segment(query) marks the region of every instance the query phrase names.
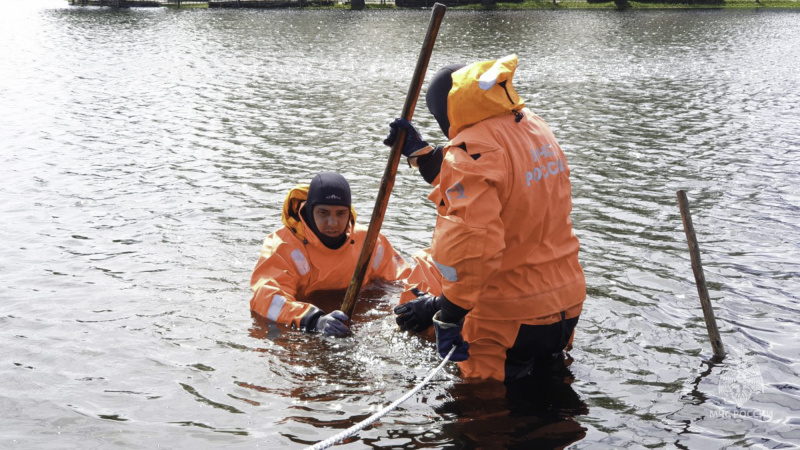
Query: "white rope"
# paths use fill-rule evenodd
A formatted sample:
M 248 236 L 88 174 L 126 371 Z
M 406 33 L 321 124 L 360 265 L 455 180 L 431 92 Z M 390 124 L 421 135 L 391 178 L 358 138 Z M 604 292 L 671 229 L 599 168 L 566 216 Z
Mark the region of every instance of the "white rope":
M 392 403 L 368 418 L 349 428 L 333 436 L 310 447 L 305 450 L 320 450 L 330 447 L 339 442 L 358 433 L 361 430 L 367 427 L 398 406 L 416 393 L 440 371 L 449 360 L 456 347 L 454 345 L 440 364 L 424 379 L 410 391 Z

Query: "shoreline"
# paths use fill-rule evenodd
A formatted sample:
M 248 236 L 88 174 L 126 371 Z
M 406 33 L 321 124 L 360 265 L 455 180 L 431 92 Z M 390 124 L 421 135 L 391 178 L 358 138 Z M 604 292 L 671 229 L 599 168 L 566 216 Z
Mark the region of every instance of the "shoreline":
M 628 1 L 624 10 L 800 10 L 800 0 L 738 0 L 716 3 L 681 3 L 675 2 L 663 3 Z M 491 11 L 539 10 L 620 10 L 614 0 L 599 2 L 551 0 L 526 0 L 521 2 L 500 2 L 490 6 L 485 6 L 480 3 L 448 6 L 448 10 Z M 167 2 L 148 0 L 67 0 L 71 6 L 146 7 L 163 7 L 175 9 L 235 9 L 235 6 L 224 6 L 219 2 L 178 2 L 174 0 Z M 254 9 L 287 8 L 300 8 L 316 10 L 351 9 L 350 4 L 339 3 L 323 4 L 313 0 L 279 1 L 258 1 L 259 6 L 243 6 L 241 7 Z M 429 9 L 429 6 L 398 6 L 394 4 L 366 3 L 363 10 L 394 10 Z M 231 5 L 236 2 L 223 2 Z

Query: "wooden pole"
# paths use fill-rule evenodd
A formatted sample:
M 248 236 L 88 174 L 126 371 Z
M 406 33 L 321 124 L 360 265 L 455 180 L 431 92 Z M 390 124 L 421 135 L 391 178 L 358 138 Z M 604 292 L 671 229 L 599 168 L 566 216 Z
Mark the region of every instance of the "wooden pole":
M 690 213 L 688 199 L 685 191 L 679 190 L 677 194 L 680 209 L 691 258 L 691 261 L 707 329 L 715 358 L 722 360 L 726 354 L 716 322 L 705 280 L 704 274 L 700 257 L 700 252 Z
M 382 178 L 365 241 L 351 281 L 345 296 L 341 310 L 349 316 L 351 315 L 364 280 L 366 273 L 380 230 L 385 212 L 394 183 L 403 145 L 405 141 L 406 132 L 401 129 L 394 144 L 391 148 L 388 161 Z M 447 6 L 435 2 L 429 25 L 406 98 L 401 117 L 411 121 L 413 115 L 439 28 Z

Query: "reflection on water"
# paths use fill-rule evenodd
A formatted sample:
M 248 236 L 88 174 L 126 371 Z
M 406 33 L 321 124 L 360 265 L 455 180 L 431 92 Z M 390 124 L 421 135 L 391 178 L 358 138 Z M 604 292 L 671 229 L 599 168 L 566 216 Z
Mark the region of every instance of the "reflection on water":
M 432 340 L 398 331 L 390 314 L 401 287 L 391 284 L 366 288 L 355 314 L 351 338 L 335 339 L 295 332 L 250 318 L 248 280 L 264 236 L 278 226 L 285 191 L 321 170 L 340 170 L 350 181 L 361 223 L 368 219 L 386 159 L 385 125 L 400 112 L 429 11 L 190 10 L 69 7 L 62 1 L 9 2 L 0 18 L 0 112 L 0 243 L 0 303 L 2 446 L 43 447 L 171 446 L 298 447 L 325 439 L 363 419 L 408 391 L 438 363 Z M 430 67 L 518 53 L 521 62 L 514 85 L 528 105 L 552 125 L 572 168 L 575 225 L 590 292 L 568 365 L 508 391 L 498 384 L 464 382 L 451 364 L 416 396 L 348 441 L 347 447 L 588 447 L 671 446 L 689 448 L 757 445 L 779 447 L 797 444 L 800 403 L 798 376 L 798 233 L 800 194 L 797 166 L 800 45 L 796 14 L 788 12 L 721 11 L 597 12 L 591 11 L 447 12 Z M 435 212 L 424 200 L 428 189 L 411 169 L 401 166 L 384 223 L 384 233 L 406 257 L 429 243 Z M 675 193 L 687 189 L 709 286 L 729 359 L 714 365 L 695 290 Z M 719 391 L 723 370 L 735 371 L 748 357 L 760 372 L 763 388 L 740 407 Z M 433 118 L 421 107 L 414 117 L 427 141 L 441 143 L 443 138 Z M 326 293 L 329 310 L 339 304 L 341 293 Z
M 535 374 L 515 382 L 507 387 L 497 382 L 471 383 L 461 383 L 454 385 L 451 391 L 454 399 L 435 409 L 443 418 L 452 420 L 442 427 L 442 439 L 438 440 L 438 445 L 451 444 L 460 448 L 470 448 L 488 446 L 499 448 L 563 448 L 586 437 L 586 428 L 575 420 L 576 416 L 588 414 L 587 406 L 571 386 L 574 377 L 567 365 L 573 361 L 559 361 Z

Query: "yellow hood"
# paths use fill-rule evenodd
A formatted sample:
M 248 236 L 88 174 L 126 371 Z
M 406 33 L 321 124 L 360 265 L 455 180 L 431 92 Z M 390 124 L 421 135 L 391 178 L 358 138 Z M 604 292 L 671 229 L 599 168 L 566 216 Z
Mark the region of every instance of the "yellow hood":
M 501 59 L 477 62 L 461 68 L 452 74 L 453 84 L 448 96 L 447 112 L 450 123 L 449 135 L 452 140 L 463 129 L 483 120 L 503 114 L 519 111 L 524 106 L 524 102 L 515 91 L 512 85 L 512 81 L 518 62 L 517 54 L 512 54 Z
M 300 209 L 308 198 L 309 184 L 298 184 L 288 192 L 284 202 L 282 214 L 282 222 L 288 228 L 301 240 L 305 240 L 305 229 L 300 217 Z M 350 209 L 351 217 L 350 221 L 352 226 L 355 226 L 356 216 L 355 208 L 351 205 Z

